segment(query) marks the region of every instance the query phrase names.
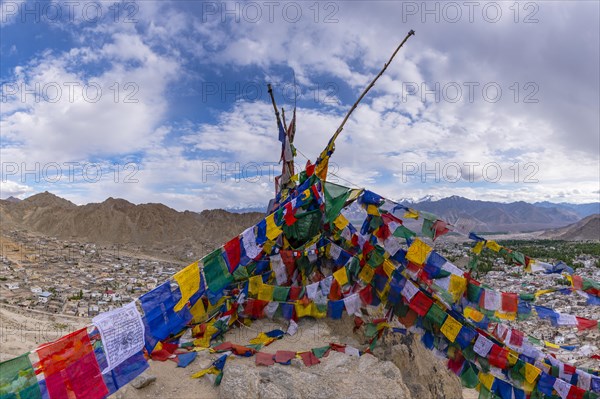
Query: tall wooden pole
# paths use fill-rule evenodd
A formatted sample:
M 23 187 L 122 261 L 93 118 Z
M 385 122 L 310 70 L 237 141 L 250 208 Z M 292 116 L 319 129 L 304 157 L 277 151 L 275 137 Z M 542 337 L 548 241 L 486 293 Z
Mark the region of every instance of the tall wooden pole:
M 346 115 L 342 122 L 338 128 L 330 141 L 330 145 L 334 142 L 342 131 L 346 122 L 349 118 L 352 113 L 356 108 L 360 102 L 374 85 L 379 78 L 383 74 L 398 52 L 403 46 L 408 39 L 415 34 L 414 30 L 410 30 L 407 35 L 399 45 L 383 68 L 368 86 L 367 86 L 358 99 L 353 105 Z

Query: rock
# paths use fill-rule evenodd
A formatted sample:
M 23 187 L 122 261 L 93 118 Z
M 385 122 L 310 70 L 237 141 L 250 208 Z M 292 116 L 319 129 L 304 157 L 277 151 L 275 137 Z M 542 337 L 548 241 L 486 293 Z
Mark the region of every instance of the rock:
M 219 388 L 219 397 L 225 399 L 244 399 L 248 398 L 265 399 L 278 399 L 282 398 L 297 399 L 322 399 L 343 397 L 360 399 L 368 397 L 407 399 L 418 399 L 412 395 L 402 378 L 402 374 L 396 365 L 388 361 L 380 361 L 372 355 L 366 354 L 359 358 L 336 352 L 331 352 L 328 356 L 322 359 L 320 364 L 312 367 L 304 367 L 300 368 L 278 365 L 267 367 L 257 367 L 252 364 L 229 364 Z
M 146 373 L 142 373 L 131 382 L 132 386 L 137 389 L 141 389 L 149 385 L 155 381 L 156 381 L 156 377 L 152 375 Z
M 385 359 L 389 359 L 401 371 L 402 379 L 410 390 L 414 398 L 425 399 L 436 399 L 440 398 L 451 399 L 462 399 L 462 387 L 459 378 L 449 371 L 443 361 L 435 357 L 433 353 L 423 346 L 419 339 L 413 334 L 405 336 L 395 334 L 393 338 L 396 342 L 389 342 L 383 345 L 378 353 L 383 353 Z

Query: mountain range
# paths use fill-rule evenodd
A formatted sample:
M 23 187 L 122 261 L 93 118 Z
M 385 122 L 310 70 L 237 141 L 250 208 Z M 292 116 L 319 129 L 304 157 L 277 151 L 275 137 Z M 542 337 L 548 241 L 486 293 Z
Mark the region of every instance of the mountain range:
M 171 253 L 181 257 L 202 255 L 219 246 L 241 232 L 246 228 L 255 224 L 263 217 L 264 213 L 233 213 L 222 210 L 206 210 L 199 213 L 188 211 L 180 212 L 159 203 L 153 203 L 136 205 L 123 199 L 109 198 L 101 203 L 78 205 L 48 192 L 44 192 L 19 201 L 0 200 L 0 228 L 3 233 L 12 230 L 23 230 L 61 239 L 112 245 L 116 243 L 138 246 L 142 246 L 146 249 Z
M 147 250 L 159 251 L 176 255 L 182 258 L 202 255 L 219 246 L 241 232 L 246 228 L 255 224 L 264 216 L 264 212 L 232 212 L 220 209 L 197 212 L 186 211 L 180 212 L 159 203 L 134 204 L 122 199 L 109 198 L 103 202 L 78 205 L 45 191 L 22 200 L 14 198 L 0 200 L 0 228 L 3 233 L 13 230 L 22 230 L 62 239 L 113 245 L 117 243 L 140 246 Z M 549 230 L 573 224 L 569 230 L 549 232 L 547 238 L 575 239 L 592 235 L 599 224 L 600 216 L 596 215 L 581 223 L 577 223 L 590 212 L 598 212 L 599 203 L 581 205 L 540 203 L 532 204 L 524 202 L 502 203 L 472 200 L 456 196 L 436 200 L 428 199 L 417 202 L 404 200 L 403 205 L 432 213 L 452 224 L 467 226 L 469 230 L 481 232 L 508 232 Z
M 415 209 L 432 213 L 451 223 L 458 223 L 470 226 L 472 230 L 483 232 L 499 232 L 503 231 L 510 232 L 543 230 L 566 226 L 592 214 L 600 214 L 600 202 L 584 204 L 554 203 L 547 202 L 529 203 L 521 201 L 509 203 L 503 203 L 488 201 L 473 200 L 458 196 L 453 196 L 436 200 L 428 197 L 418 201 L 402 200 L 402 204 Z

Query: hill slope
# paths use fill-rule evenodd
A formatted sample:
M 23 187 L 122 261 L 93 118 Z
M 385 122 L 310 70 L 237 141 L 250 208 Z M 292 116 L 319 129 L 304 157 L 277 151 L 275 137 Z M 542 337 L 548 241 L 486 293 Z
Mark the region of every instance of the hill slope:
M 600 214 L 593 214 L 575 223 L 562 228 L 551 230 L 544 233 L 541 237 L 544 238 L 550 238 L 562 240 L 576 241 L 577 240 L 591 240 L 600 241 Z

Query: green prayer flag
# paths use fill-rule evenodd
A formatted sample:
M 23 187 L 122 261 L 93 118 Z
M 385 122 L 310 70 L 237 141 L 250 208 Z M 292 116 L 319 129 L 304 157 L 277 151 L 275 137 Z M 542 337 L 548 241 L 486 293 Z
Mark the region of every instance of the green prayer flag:
M 319 359 L 323 357 L 326 352 L 330 349 L 330 347 L 329 345 L 321 347 L 315 348 L 314 348 L 311 350 L 314 355 Z
M 461 382 L 464 387 L 471 388 L 475 388 L 479 382 L 477 373 L 474 369 L 470 362 L 466 361 L 464 367 L 460 376 Z
M 371 230 L 372 231 L 376 230 L 379 227 L 384 224 L 381 216 L 374 215 L 373 214 L 369 225 Z
M 515 364 L 515 365 L 511 367 L 509 372 L 512 379 L 521 383 L 525 380 L 525 362 L 524 362 L 520 359 L 518 359 Z
M 370 256 L 367 263 L 374 268 L 375 268 L 382 264 L 384 260 L 384 257 L 382 253 L 381 254 L 377 247 L 376 249 L 370 252 Z
M 297 248 L 303 245 L 318 234 L 321 227 L 322 212 L 317 208 L 316 210 L 310 211 L 303 213 L 297 213 L 295 216 L 297 220 L 293 225 L 289 226 L 284 223 L 281 227 L 283 232 L 293 248 Z
M 481 371 L 485 373 L 489 373 L 490 371 L 490 366 L 489 362 L 486 358 L 480 357 L 478 357 L 478 361 L 480 366 Z
M 377 327 L 374 323 L 368 323 L 365 328 L 365 336 L 370 338 L 376 336 L 378 332 Z
M 237 281 L 243 281 L 248 280 L 249 277 L 247 268 L 246 267 L 240 266 L 234 271 L 233 276 L 234 280 Z
M 274 287 L 273 296 L 273 300 L 277 302 L 286 302 L 289 296 L 290 287 L 276 286 Z
M 478 399 L 493 399 L 493 395 L 486 387 L 481 384 L 478 386 L 480 387 Z
M 434 303 L 430 308 L 425 317 L 425 318 L 434 323 L 439 327 L 443 324 L 447 317 L 447 315 L 445 311 L 436 304 Z
M 349 277 L 351 281 L 355 281 L 361 269 L 360 266 L 360 262 L 357 257 L 352 257 L 348 264 L 346 265 L 346 269 Z
M 478 256 L 474 254 L 469 258 L 468 269 L 472 271 L 473 271 L 477 269 L 478 261 Z
M 513 251 L 511 254 L 511 258 L 517 263 L 522 264 L 520 265 L 525 265 L 525 259 L 524 254 L 521 253 L 517 251 Z
M 3 398 L 22 398 L 41 399 L 42 397 L 34 370 L 28 356 L 30 354 L 25 354 L 16 358 L 0 363 L 0 396 Z
M 233 281 L 233 277 L 229 272 L 220 248 L 219 248 L 206 256 L 203 260 L 204 270 L 204 274 L 206 279 L 206 283 L 210 291 L 214 293 L 219 293 L 228 285 Z
M 470 361 L 474 361 L 476 359 L 477 355 L 474 351 L 473 349 L 473 345 L 469 345 L 464 349 L 462 351 L 464 358 Z
M 471 283 L 470 282 L 467 286 L 467 299 L 471 302 L 478 304 L 481 293 L 482 288 L 481 287 Z
M 325 217 L 327 222 L 331 223 L 339 214 L 350 194 L 351 189 L 329 182 L 325 182 L 324 185 L 325 207 Z
M 520 299 L 525 301 L 532 302 L 535 300 L 535 295 L 532 293 L 520 293 L 519 296 Z
M 409 239 L 412 237 L 416 236 L 416 233 L 402 225 L 400 225 L 393 233 L 394 236 L 400 238 Z
M 435 236 L 435 231 L 433 228 L 434 220 L 424 219 L 421 231 L 422 234 L 427 237 L 432 238 Z

